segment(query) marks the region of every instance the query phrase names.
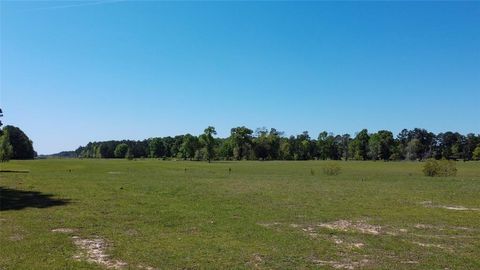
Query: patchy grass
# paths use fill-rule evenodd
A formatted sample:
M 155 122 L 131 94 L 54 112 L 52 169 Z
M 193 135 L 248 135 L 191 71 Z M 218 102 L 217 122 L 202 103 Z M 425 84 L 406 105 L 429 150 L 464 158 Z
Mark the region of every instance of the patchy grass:
M 136 161 L 120 160 L 53 160 L 13 161 L 1 165 L 0 182 L 1 209 L 0 216 L 0 269 L 176 269 L 180 268 L 203 269 L 410 269 L 480 269 L 480 179 L 480 162 L 457 162 L 457 176 L 426 178 L 422 172 L 422 162 L 337 162 L 343 171 L 338 175 L 314 174 L 332 162 L 311 161 L 299 162 L 174 162 L 145 159 Z M 12 173 L 8 171 L 28 171 L 28 173 Z

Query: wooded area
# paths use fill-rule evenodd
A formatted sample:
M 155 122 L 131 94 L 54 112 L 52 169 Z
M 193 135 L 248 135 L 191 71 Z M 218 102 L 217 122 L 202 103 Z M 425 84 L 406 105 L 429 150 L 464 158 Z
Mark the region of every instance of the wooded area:
M 295 136 L 287 137 L 275 129 L 260 128 L 255 131 L 243 126 L 232 128 L 229 138 L 213 138 L 216 133 L 214 127 L 208 127 L 203 135 L 197 136 L 188 134 L 171 137 L 157 137 L 139 141 L 126 140 L 118 141 L 91 142 L 75 151 L 76 156 L 84 158 L 178 158 L 188 160 L 309 160 L 315 159 L 324 160 L 328 159 L 335 160 L 421 160 L 429 158 L 463 160 L 480 160 L 480 135 L 471 134 L 463 135 L 457 132 L 447 132 L 435 134 L 424 129 L 416 128 L 412 130 L 403 129 L 395 138 L 392 132 L 385 130 L 381 130 L 375 133 L 370 133 L 365 128 L 352 137 L 350 134 L 336 135 L 325 131 L 320 133 L 316 139 L 312 138 L 307 131 Z

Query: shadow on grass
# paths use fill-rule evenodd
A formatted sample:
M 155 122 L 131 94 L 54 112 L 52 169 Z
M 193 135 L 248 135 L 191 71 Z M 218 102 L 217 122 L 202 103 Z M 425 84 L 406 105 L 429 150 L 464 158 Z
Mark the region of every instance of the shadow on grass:
M 0 173 L 28 173 L 31 171 L 25 170 L 0 170 Z
M 52 198 L 53 194 L 45 194 L 40 192 L 32 191 L 27 191 L 5 188 L 0 186 L 0 211 L 15 210 L 19 210 L 30 207 L 35 208 L 45 208 L 55 206 L 60 206 L 68 204 L 70 200 L 66 199 L 58 199 Z

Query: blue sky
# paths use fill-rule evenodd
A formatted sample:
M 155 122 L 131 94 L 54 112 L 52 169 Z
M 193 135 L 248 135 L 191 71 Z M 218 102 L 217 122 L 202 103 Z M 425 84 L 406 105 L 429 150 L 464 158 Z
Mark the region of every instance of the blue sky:
M 253 129 L 260 127 L 275 127 L 289 135 L 308 130 L 313 138 L 324 130 L 336 133 L 354 133 L 364 128 L 374 131 L 388 129 L 396 133 L 405 128 L 422 127 L 434 132 L 452 131 L 480 133 L 480 2 L 154 2 L 103 1 L 97 2 L 29 2 L 1 1 L 0 103 L 4 113 L 3 123 L 21 127 L 33 141 L 35 149 L 42 154 L 74 149 L 91 141 L 115 139 L 138 139 L 187 133 L 200 134 L 207 125 L 215 126 L 220 136 L 227 136 L 231 127 L 245 125 Z

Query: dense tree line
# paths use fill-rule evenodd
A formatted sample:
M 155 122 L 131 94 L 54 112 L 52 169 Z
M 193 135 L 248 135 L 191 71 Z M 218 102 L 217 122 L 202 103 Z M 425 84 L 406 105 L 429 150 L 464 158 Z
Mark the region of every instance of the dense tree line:
M 79 157 L 90 158 L 175 158 L 189 160 L 307 160 L 315 159 L 327 160 L 423 160 L 428 158 L 462 160 L 480 160 L 480 135 L 471 134 L 463 135 L 457 132 L 448 132 L 435 134 L 424 129 L 403 130 L 396 136 L 391 132 L 386 130 L 370 133 L 365 128 L 352 137 L 350 134 L 336 135 L 325 131 L 320 133 L 317 138 L 312 138 L 307 131 L 297 135 L 287 137 L 275 129 L 260 128 L 254 131 L 245 126 L 232 128 L 228 138 L 215 138 L 216 132 L 213 127 L 208 127 L 199 137 L 189 134 L 172 137 L 157 137 L 139 141 L 124 140 L 118 141 L 91 142 L 75 151 Z

